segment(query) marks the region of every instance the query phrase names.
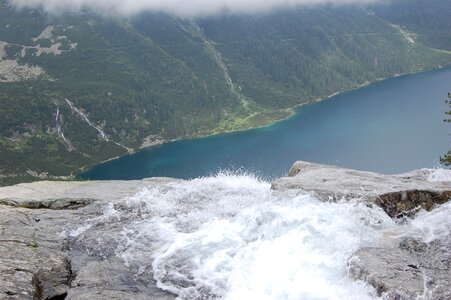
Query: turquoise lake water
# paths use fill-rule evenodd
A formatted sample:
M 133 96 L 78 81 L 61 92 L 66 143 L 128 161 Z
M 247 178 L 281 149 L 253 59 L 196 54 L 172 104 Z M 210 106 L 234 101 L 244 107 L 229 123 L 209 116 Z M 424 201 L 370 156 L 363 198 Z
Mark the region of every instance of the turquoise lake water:
M 79 176 L 86 179 L 140 179 L 148 177 L 163 176 L 187 179 L 215 174 L 221 170 L 249 172 L 269 180 L 285 175 L 295 160 L 302 160 L 390 174 L 399 173 L 425 167 L 430 168 L 438 165 L 439 157 L 451 148 L 451 125 L 443 121 L 447 107 L 445 101 L 448 93 L 451 89 L 451 68 L 438 70 L 393 78 L 372 84 L 368 86 L 332 97 L 327 100 L 301 107 L 293 117 L 263 128 L 196 139 L 172 142 L 143 150 L 97 166 Z

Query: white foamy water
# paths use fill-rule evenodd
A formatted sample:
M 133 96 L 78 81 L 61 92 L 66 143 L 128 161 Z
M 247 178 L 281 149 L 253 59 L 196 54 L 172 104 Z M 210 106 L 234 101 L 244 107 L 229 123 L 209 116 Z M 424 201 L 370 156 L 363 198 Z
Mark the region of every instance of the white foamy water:
M 449 243 L 451 236 L 451 202 L 448 202 L 440 206 L 439 206 L 430 212 L 422 211 L 409 223 L 401 227 L 403 235 L 419 239 L 427 243 L 433 242 L 435 240 L 441 240 Z
M 122 242 L 116 253 L 129 265 L 141 264 L 145 260 L 152 268 L 159 287 L 176 294 L 182 299 L 369 299 L 375 298 L 374 291 L 367 284 L 350 279 L 347 272 L 347 264 L 350 257 L 359 247 L 378 244 L 384 228 L 393 226 L 392 220 L 381 210 L 358 202 L 338 203 L 323 203 L 308 194 L 280 193 L 270 190 L 270 184 L 249 176 L 217 175 L 219 176 L 177 183 L 173 183 L 144 190 L 126 201 L 124 206 L 135 213 L 139 212 L 141 217 L 124 229 Z
M 427 178 L 427 181 L 434 182 L 451 182 L 451 170 L 447 169 L 444 169 L 439 168 L 431 170 Z
M 178 295 L 179 299 L 312 299 L 376 299 L 377 295 L 372 287 L 363 282 L 352 279 L 348 274 L 348 262 L 354 252 L 361 247 L 380 245 L 387 242 L 387 231 L 421 238 L 426 241 L 449 237 L 451 225 L 451 204 L 444 205 L 430 213 L 422 213 L 412 222 L 401 225 L 395 224 L 380 208 L 368 206 L 357 199 L 349 202 L 329 203 L 321 202 L 309 193 L 271 191 L 269 183 L 261 181 L 251 176 L 221 174 L 213 177 L 160 184 L 141 191 L 114 208 L 109 205 L 100 221 L 123 224 L 115 254 L 122 259 L 126 265 L 143 271 L 151 268 L 158 287 Z

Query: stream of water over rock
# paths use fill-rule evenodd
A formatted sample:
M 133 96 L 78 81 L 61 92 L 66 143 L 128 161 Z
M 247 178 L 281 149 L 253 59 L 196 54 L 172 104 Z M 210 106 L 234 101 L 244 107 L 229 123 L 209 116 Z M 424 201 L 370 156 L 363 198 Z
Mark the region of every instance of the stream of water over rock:
M 318 200 L 314 195 L 301 190 L 291 191 L 275 191 L 270 189 L 270 184 L 251 175 L 244 175 L 222 173 L 215 176 L 183 181 L 173 181 L 143 189 L 135 195 L 105 208 L 101 216 L 73 230 L 69 235 L 75 239 L 89 238 L 97 241 L 96 252 L 115 244 L 114 255 L 121 259 L 128 268 L 135 269 L 137 278 L 152 277 L 160 288 L 175 294 L 181 299 L 228 299 L 232 300 L 251 299 L 374 299 L 379 298 L 372 286 L 349 276 L 348 262 L 355 251 L 363 247 L 388 245 L 403 236 L 410 236 L 428 242 L 438 239 L 450 240 L 451 234 L 451 203 L 445 204 L 431 212 L 420 213 L 415 220 L 398 225 L 380 208 L 355 199 L 351 201 L 325 202 Z M 450 176 L 449 172 L 440 170 L 430 176 L 430 181 Z

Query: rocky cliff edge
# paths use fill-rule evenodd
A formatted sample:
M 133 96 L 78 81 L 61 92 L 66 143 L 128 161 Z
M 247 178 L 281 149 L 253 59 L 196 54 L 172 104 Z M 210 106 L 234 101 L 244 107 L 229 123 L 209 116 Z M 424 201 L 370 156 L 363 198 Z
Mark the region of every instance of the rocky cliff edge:
M 153 178 L 134 181 L 39 182 L 0 188 L 0 299 L 175 299 L 173 295 L 158 289 L 151 276 L 137 276 L 139 271 L 125 265 L 114 253 L 114 238 L 111 237 L 109 246 L 99 249 L 94 238 L 72 239 L 66 228 L 78 228 L 93 218 L 98 218 L 104 208 L 109 205 L 119 205 L 124 198 L 132 196 L 144 188 L 149 188 L 180 180 L 167 178 Z M 451 182 L 436 180 L 430 183 L 431 171 L 423 170 L 392 176 L 303 162 L 296 162 L 287 176 L 274 181 L 271 188 L 277 191 L 293 190 L 309 191 L 325 201 L 335 201 L 358 198 L 370 205 L 380 205 L 389 216 L 401 223 L 407 218 L 414 218 L 417 211 L 433 209 L 451 199 Z M 429 243 L 411 238 L 400 238 L 389 246 L 376 248 L 364 248 L 357 251 L 349 263 L 350 276 L 366 281 L 375 287 L 379 295 L 384 295 L 389 299 L 414 299 L 421 297 L 436 299 L 451 299 L 451 290 L 449 286 L 451 259 L 451 236 L 447 239 Z M 106 231 L 105 240 L 109 238 Z

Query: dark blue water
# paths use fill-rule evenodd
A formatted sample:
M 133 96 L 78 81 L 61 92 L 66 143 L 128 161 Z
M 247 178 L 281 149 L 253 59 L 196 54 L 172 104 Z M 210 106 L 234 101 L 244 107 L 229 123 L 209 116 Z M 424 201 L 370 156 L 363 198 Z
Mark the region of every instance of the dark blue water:
M 451 126 L 443 121 L 447 107 L 445 102 L 448 91 L 451 91 L 451 68 L 393 78 L 333 97 L 328 100 L 300 108 L 294 116 L 288 119 L 263 128 L 196 139 L 173 142 L 153 147 L 97 166 L 81 175 L 84 179 L 139 179 L 147 177 L 162 176 L 181 178 L 191 178 L 213 174 L 221 170 L 239 170 L 248 171 L 267 179 L 272 179 L 286 174 L 294 161 L 301 160 L 342 166 L 357 169 L 393 174 L 420 168 L 436 166 L 441 155 L 451 148 Z

